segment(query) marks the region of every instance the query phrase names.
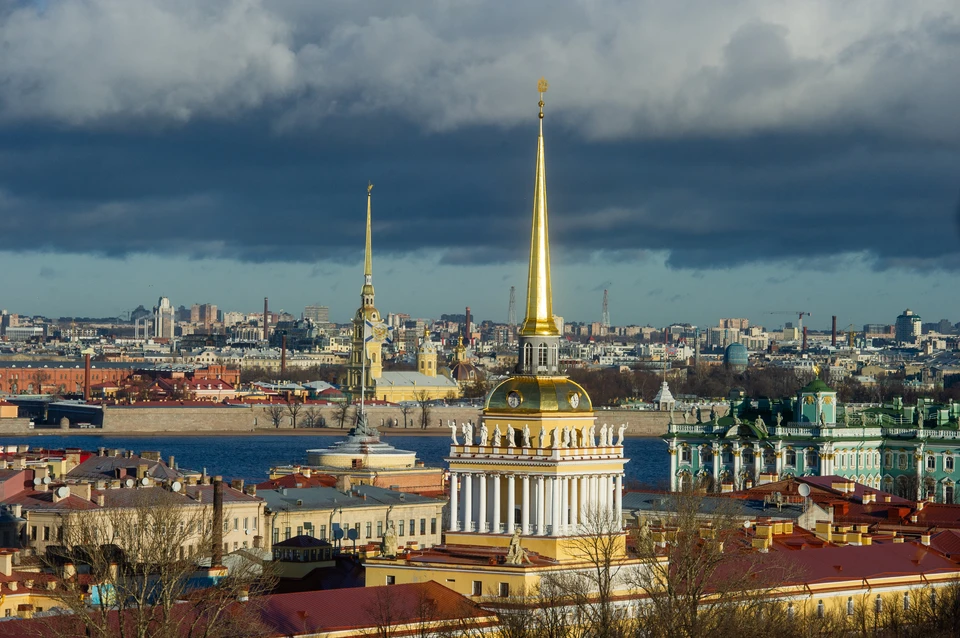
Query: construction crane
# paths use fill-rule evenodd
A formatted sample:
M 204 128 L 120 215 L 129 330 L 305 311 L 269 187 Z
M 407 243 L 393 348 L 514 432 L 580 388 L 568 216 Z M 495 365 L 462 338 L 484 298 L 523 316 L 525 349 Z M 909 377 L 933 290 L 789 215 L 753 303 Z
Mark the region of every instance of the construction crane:
M 610 319 L 608 303 L 608 292 L 605 288 L 603 292 L 602 313 L 602 324 L 605 329 L 610 329 Z

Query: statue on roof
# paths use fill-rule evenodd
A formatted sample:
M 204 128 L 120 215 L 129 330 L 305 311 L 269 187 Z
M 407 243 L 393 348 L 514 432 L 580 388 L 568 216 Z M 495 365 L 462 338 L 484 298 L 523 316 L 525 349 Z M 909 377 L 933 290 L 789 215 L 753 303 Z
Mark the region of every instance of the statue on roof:
M 619 426 L 618 433 L 618 437 L 616 445 L 622 447 L 624 443 L 624 439 L 626 428 L 627 430 L 627 425 L 624 423 Z
M 499 424 L 497 424 L 494 431 L 493 435 L 493 439 L 492 446 L 495 448 L 500 448 L 502 443 L 502 435 Z
M 508 423 L 506 432 L 507 446 L 509 448 L 513 448 L 515 445 L 515 431 L 512 425 Z
M 755 426 L 758 431 L 764 435 L 768 434 L 767 426 L 763 420 L 762 417 L 758 416 L 755 422 Z
M 486 446 L 488 441 L 489 435 L 486 423 L 485 421 L 482 421 L 480 426 L 479 433 L 479 441 L 477 445 Z
M 589 427 L 588 436 L 587 441 L 590 447 L 596 447 L 596 437 L 595 439 L 596 431 L 596 426 L 593 422 Z
M 506 558 L 506 563 L 512 565 L 520 565 L 526 561 L 527 563 L 531 562 L 526 551 L 520 546 L 521 534 L 521 529 L 517 526 L 510 542 Z
M 780 426 L 783 420 L 783 418 L 782 413 L 778 412 L 776 415 L 776 423 L 778 427 Z
M 522 431 L 522 441 L 523 447 L 527 448 L 532 447 L 531 440 L 531 433 L 528 424 L 524 424 Z
M 451 436 L 453 445 L 458 445 L 458 440 L 456 434 L 457 426 L 455 421 L 449 421 L 448 426 L 451 430 Z
M 717 412 L 713 407 L 711 410 L 711 424 L 716 427 L 719 423 L 719 417 Z
M 473 445 L 473 436 L 472 425 L 468 422 L 464 422 L 461 427 L 461 431 L 464 437 L 464 445 Z
M 700 406 L 696 406 L 696 422 L 702 424 L 703 422 L 703 417 L 702 410 Z
M 547 435 L 545 427 L 541 427 L 539 435 L 538 447 L 542 449 L 546 447 L 547 439 Z
M 387 528 L 382 537 L 381 544 L 381 554 L 384 556 L 396 556 L 398 548 L 398 539 L 393 521 L 388 521 Z

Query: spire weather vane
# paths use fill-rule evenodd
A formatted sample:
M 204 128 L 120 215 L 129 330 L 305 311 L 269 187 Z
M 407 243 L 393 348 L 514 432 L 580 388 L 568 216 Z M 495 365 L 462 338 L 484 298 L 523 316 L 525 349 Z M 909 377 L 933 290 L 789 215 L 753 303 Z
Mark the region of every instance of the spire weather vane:
M 543 106 L 544 108 L 543 94 L 548 91 L 549 85 L 545 77 L 541 77 L 538 83 L 538 91 L 540 95 L 539 108 L 540 106 L 540 113 L 539 115 L 542 120 L 543 117 Z

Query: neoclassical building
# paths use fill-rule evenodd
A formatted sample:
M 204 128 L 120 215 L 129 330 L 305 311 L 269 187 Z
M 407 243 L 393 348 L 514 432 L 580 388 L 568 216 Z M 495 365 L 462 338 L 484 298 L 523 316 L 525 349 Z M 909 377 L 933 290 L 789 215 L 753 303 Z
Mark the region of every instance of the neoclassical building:
M 489 392 L 478 426 L 452 424 L 450 452 L 446 459 L 450 472 L 450 512 L 443 546 L 396 559 L 371 559 L 366 564 L 368 585 L 434 579 L 467 596 L 504 595 L 537 585 L 543 572 L 584 568 L 577 541 L 598 532 L 598 525 L 621 539 L 618 561 L 627 561 L 622 532 L 622 489 L 624 470 L 623 427 L 598 426 L 587 391 L 561 373 L 558 357 L 560 335 L 553 315 L 549 247 L 541 97 L 526 312 L 519 338 L 519 358 L 515 373 Z
M 666 439 L 670 461 L 670 480 L 673 491 L 695 483 L 723 492 L 793 476 L 836 475 L 909 498 L 933 498 L 939 502 L 958 503 L 955 486 L 960 477 L 956 462 L 960 454 L 960 404 L 937 405 L 922 399 L 914 406 L 904 406 L 901 400 L 864 409 L 838 405 L 836 392 L 819 379 L 802 388 L 795 398 L 780 400 L 758 399 L 732 402 L 728 417 L 699 414 L 695 423 L 670 423 Z

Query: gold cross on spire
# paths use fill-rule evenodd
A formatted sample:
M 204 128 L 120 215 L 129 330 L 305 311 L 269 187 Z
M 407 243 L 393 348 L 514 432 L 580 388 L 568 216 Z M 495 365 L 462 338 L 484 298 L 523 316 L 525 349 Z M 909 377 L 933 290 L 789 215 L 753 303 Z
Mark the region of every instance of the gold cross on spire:
M 548 82 L 546 81 L 545 77 L 541 77 L 538 83 L 538 91 L 540 95 L 539 106 L 540 110 L 539 116 L 542 120 L 543 116 L 543 106 L 544 108 L 543 94 L 548 90 L 549 86 Z

